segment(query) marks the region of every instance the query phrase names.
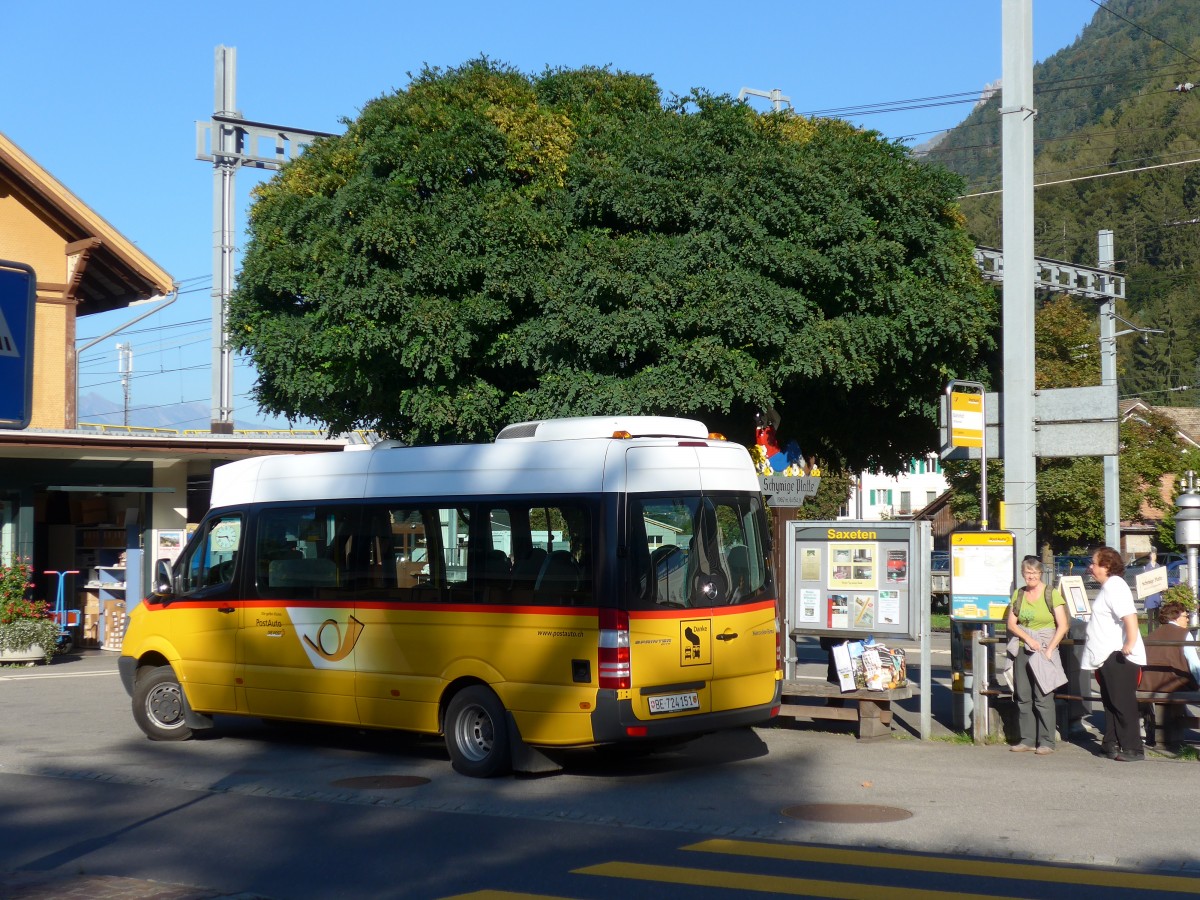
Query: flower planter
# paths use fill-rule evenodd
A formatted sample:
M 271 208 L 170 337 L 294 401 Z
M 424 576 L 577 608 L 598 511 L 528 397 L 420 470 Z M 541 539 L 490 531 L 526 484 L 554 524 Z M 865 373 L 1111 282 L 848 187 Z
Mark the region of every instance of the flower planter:
M 0 563 L 0 665 L 23 664 L 32 665 L 40 659 L 48 661 L 56 650 L 60 626 L 48 613 L 47 604 L 30 596 L 34 587 L 31 568 L 28 561 L 14 557 L 9 565 Z
M 12 650 L 0 649 L 0 665 L 21 664 L 32 665 L 45 659 L 45 652 L 41 645 L 33 644 L 21 650 Z

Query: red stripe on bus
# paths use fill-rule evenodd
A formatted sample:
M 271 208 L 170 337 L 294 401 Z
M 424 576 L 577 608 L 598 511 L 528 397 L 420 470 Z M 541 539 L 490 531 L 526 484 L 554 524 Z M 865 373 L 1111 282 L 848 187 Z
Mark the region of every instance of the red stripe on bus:
M 683 619 L 694 618 L 698 615 L 712 616 L 737 615 L 749 612 L 768 610 L 774 611 L 776 607 L 776 600 L 766 600 L 753 603 L 729 606 L 686 608 L 673 608 L 658 610 L 630 610 L 630 619 Z

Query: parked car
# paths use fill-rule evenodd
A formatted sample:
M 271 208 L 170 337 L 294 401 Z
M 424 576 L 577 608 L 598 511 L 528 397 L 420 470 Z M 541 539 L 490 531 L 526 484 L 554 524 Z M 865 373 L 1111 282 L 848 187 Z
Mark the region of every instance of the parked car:
M 1065 576 L 1082 576 L 1087 580 L 1091 557 L 1086 555 L 1060 555 L 1054 557 L 1055 579 Z

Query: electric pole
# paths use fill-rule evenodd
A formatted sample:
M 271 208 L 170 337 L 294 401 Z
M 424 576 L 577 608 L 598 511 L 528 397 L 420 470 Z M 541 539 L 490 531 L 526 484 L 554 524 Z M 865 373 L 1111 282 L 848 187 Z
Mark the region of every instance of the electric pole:
M 1033 188 L 1033 140 L 1036 111 L 1033 105 L 1032 52 L 1032 0 L 1002 0 L 1002 84 L 1003 246 L 1006 272 L 1003 285 L 1002 322 L 1003 365 L 1003 438 L 1005 518 L 1003 526 L 1013 533 L 1016 559 L 1036 553 L 1036 470 L 1034 436 L 1034 293 Z
M 212 380 L 212 433 L 233 433 L 233 360 L 228 331 L 228 303 L 233 284 L 235 255 L 234 230 L 235 181 L 237 169 L 243 166 L 277 171 L 314 139 L 333 134 L 248 121 L 236 109 L 236 48 L 217 46 L 215 53 L 214 114 L 209 122 L 197 122 L 197 159 L 213 163 L 214 182 L 213 195 Z M 260 142 L 268 149 L 259 153 Z M 209 153 L 205 151 L 207 133 Z
M 123 423 L 127 428 L 129 425 L 129 413 L 131 389 L 130 384 L 133 367 L 133 352 L 131 343 L 118 343 L 116 347 L 118 354 L 118 372 L 121 377 L 124 402 L 123 403 L 124 412 Z

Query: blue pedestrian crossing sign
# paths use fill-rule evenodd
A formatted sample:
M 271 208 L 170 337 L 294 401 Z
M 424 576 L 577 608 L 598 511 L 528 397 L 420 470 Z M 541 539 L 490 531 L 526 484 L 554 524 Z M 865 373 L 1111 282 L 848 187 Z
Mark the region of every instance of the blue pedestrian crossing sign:
M 0 260 L 0 387 L 0 429 L 25 429 L 32 417 L 32 392 L 36 277 L 32 268 L 24 264 Z

